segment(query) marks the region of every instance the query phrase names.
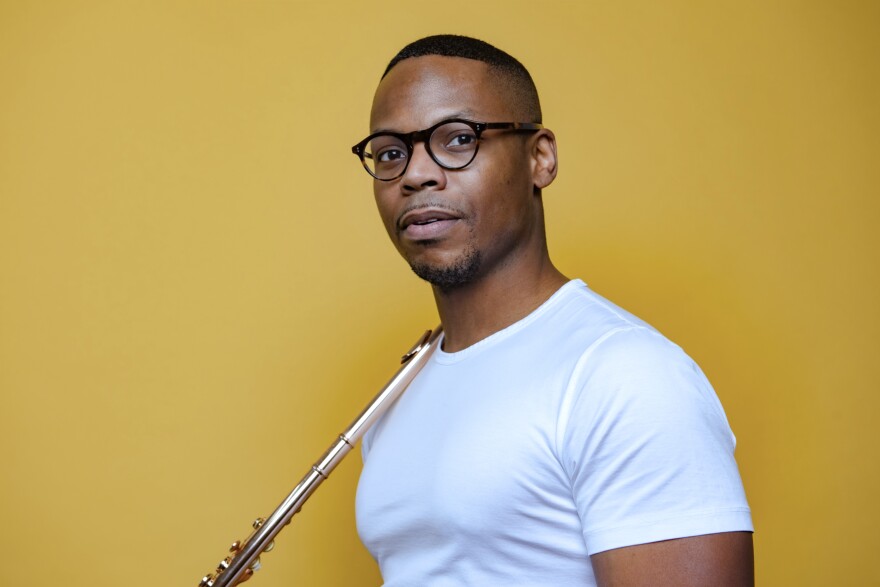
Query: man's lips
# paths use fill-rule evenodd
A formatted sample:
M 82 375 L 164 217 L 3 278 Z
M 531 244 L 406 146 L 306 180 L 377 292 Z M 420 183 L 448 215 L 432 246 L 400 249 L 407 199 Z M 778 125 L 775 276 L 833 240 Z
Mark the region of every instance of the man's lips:
M 450 210 L 438 208 L 417 208 L 404 213 L 398 222 L 399 232 L 409 238 L 416 240 L 438 238 L 455 224 L 461 217 Z
M 448 210 L 437 208 L 417 208 L 404 213 L 398 223 L 400 230 L 405 230 L 412 224 L 423 225 L 438 221 L 447 220 L 456 220 L 460 217 Z

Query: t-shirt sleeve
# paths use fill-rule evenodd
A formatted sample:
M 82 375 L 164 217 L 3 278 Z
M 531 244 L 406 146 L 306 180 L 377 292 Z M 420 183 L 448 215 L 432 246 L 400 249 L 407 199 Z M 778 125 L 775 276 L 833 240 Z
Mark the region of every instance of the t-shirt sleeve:
M 583 354 L 571 379 L 560 414 L 558 435 L 560 459 L 569 476 L 589 553 L 656 541 L 730 531 L 753 531 L 750 512 L 734 457 L 735 440 L 717 396 L 698 366 L 681 349 L 649 328 L 635 327 L 610 333 Z

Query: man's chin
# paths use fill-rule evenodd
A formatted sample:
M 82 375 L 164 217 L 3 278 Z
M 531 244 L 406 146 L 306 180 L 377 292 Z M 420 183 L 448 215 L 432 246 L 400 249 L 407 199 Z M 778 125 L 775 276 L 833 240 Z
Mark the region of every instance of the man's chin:
M 481 257 L 478 251 L 471 250 L 451 264 L 443 265 L 413 262 L 409 264 L 416 275 L 444 292 L 450 291 L 472 283 L 478 275 L 481 262 Z

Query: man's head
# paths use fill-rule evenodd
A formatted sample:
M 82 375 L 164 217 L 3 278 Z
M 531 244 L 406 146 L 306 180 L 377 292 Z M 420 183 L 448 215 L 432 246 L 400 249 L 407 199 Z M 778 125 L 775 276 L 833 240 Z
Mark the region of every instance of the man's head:
M 407 59 L 432 55 L 450 57 L 456 57 L 483 62 L 490 66 L 495 83 L 505 87 L 509 98 L 519 113 L 522 122 L 542 123 L 542 113 L 537 89 L 528 71 L 517 59 L 505 52 L 481 40 L 457 35 L 434 35 L 417 40 L 404 47 L 389 63 L 383 75 L 383 79 L 400 62 Z
M 550 184 L 557 173 L 554 134 L 533 124 L 528 132 L 509 127 L 463 132 L 407 135 L 455 118 L 479 123 L 534 123 L 542 119 L 537 94 L 528 72 L 515 59 L 482 41 L 447 35 L 424 39 L 407 46 L 391 61 L 377 89 L 371 114 L 371 133 L 401 134 L 395 148 L 386 146 L 388 136 L 358 145 L 368 150 L 367 165 L 393 165 L 398 171 L 374 180 L 374 191 L 380 215 L 395 246 L 417 274 L 443 291 L 450 291 L 501 271 L 513 272 L 546 253 L 540 190 Z M 464 158 L 461 168 L 443 157 L 471 148 L 474 159 Z

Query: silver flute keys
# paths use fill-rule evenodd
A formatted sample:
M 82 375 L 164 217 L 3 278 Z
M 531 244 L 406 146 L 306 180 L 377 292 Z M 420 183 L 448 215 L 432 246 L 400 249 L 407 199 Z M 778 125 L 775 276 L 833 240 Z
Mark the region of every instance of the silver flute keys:
M 434 349 L 443 328 L 439 326 L 433 331 L 428 330 L 401 360 L 402 366 L 398 371 L 361 413 L 333 443 L 271 515 L 266 519 L 259 518 L 253 522 L 253 531 L 244 542 L 235 541 L 229 549 L 230 554 L 220 562 L 214 573 L 206 575 L 199 583 L 199 587 L 232 587 L 249 579 L 260 566 L 260 555 L 274 548 L 274 538 L 292 518 L 316 489 L 350 451 L 367 430 L 394 402 L 403 392 L 428 360 Z

